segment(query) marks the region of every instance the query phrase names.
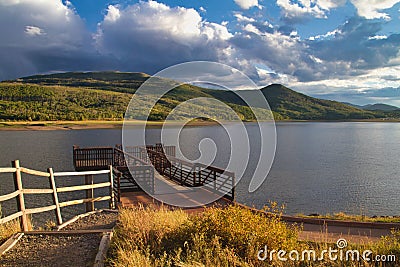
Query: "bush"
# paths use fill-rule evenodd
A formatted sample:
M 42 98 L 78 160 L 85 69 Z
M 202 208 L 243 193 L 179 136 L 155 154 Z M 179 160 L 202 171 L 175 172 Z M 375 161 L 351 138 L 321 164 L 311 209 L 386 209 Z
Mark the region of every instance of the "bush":
M 181 210 L 170 211 L 165 208 L 158 209 L 141 207 L 121 210 L 120 219 L 113 246 L 113 259 L 109 260 L 113 266 L 250 266 L 256 266 L 261 263 L 257 258 L 257 251 L 265 245 L 272 249 L 285 249 L 289 250 L 300 247 L 297 241 L 297 229 L 289 227 L 281 221 L 279 215 L 272 215 L 254 214 L 250 210 L 233 205 L 224 209 L 220 208 L 208 208 L 202 214 L 189 216 Z

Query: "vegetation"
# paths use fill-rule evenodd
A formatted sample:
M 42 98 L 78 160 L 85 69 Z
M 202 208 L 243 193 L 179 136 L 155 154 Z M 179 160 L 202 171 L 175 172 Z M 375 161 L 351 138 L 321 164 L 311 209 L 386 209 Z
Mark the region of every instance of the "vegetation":
M 382 216 L 377 216 L 371 217 L 363 215 L 351 215 L 341 212 L 336 213 L 323 215 L 314 215 L 316 216 L 311 215 L 297 214 L 297 216 L 307 218 L 331 219 L 334 220 L 346 220 L 350 221 L 367 222 L 374 222 L 395 223 L 400 223 L 400 217 Z
M 278 261 L 275 253 L 272 260 L 260 261 L 257 257 L 258 251 L 267 245 L 268 251 L 281 249 L 285 251 L 311 249 L 315 250 L 318 256 L 329 247 L 335 248 L 335 244 L 321 243 L 312 243 L 299 241 L 297 237 L 299 229 L 291 227 L 280 221 L 280 213 L 274 206 L 269 210 L 277 215 L 256 214 L 247 209 L 237 206 L 230 206 L 226 208 L 207 208 L 204 213 L 196 215 L 189 215 L 181 210 L 168 210 L 164 208 L 156 209 L 152 207 L 138 207 L 131 209 L 121 209 L 119 221 L 113 240 L 112 249 L 108 261 L 111 266 L 268 266 L 363 266 L 362 262 L 344 261 L 331 261 L 327 259 L 320 261 Z M 391 236 L 383 238 L 380 242 L 362 245 L 349 245 L 348 249 L 371 250 L 374 255 L 395 255 L 397 260 L 400 258 L 400 233 L 396 232 Z M 398 261 L 383 265 L 376 264 L 372 266 L 395 266 Z
M 41 121 L 64 120 L 109 119 L 123 119 L 123 114 L 130 99 L 130 95 L 126 93 L 119 93 L 108 91 L 60 86 L 54 87 L 14 83 L 0 83 L 0 118 L 4 121 Z
M 13 220 L 3 224 L 0 224 L 0 244 L 2 243 L 14 234 L 19 232 L 21 231 L 20 226 L 19 220 Z
M 16 219 L 12 220 L 2 224 L 0 224 L 0 245 L 14 234 L 20 232 L 21 232 L 20 222 L 19 219 Z M 32 224 L 31 219 L 29 216 L 28 225 L 29 229 L 33 229 L 33 225 Z M 4 217 L 3 216 L 1 206 L 0 207 L 0 218 Z
M 84 120 L 122 120 L 132 95 L 149 76 L 141 73 L 103 72 L 74 72 L 48 75 L 38 75 L 0 83 L 0 121 L 44 121 L 67 120 L 75 121 Z M 342 103 L 314 98 L 298 93 L 281 85 L 274 84 L 260 90 L 269 102 L 275 120 L 334 120 L 392 118 L 400 118 L 400 111 L 372 111 L 359 109 Z M 187 100 L 200 97 L 217 99 L 225 103 L 233 109 L 242 121 L 254 121 L 255 117 L 253 112 L 238 95 L 231 91 L 201 88 L 193 85 L 180 85 L 161 98 L 153 109 L 148 119 L 155 121 L 164 120 L 175 107 Z M 184 107 L 178 117 L 184 117 L 193 113 L 192 107 Z M 139 99 L 136 107 L 140 108 L 150 104 L 148 99 Z M 240 91 L 247 97 L 254 97 L 255 90 Z M 226 111 L 217 108 L 213 113 L 223 117 Z M 161 85 L 177 83 L 172 81 L 162 80 Z M 142 118 L 138 115 L 138 119 L 146 119 L 145 113 Z M 225 119 L 233 119 L 227 115 Z

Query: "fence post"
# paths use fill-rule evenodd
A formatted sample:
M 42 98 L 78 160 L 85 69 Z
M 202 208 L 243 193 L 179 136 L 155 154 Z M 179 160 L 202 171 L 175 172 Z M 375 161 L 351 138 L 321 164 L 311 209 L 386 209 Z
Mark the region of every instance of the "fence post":
M 16 172 L 14 174 L 14 182 L 15 190 L 20 192 L 17 199 L 17 207 L 18 211 L 22 212 L 21 221 L 20 220 L 21 229 L 25 232 L 29 230 L 27 216 L 25 210 L 24 196 L 23 191 L 22 180 L 20 166 L 19 160 L 12 161 L 12 165 L 15 169 L 16 167 Z
M 49 180 L 51 189 L 53 190 L 53 200 L 56 207 L 55 212 L 58 224 L 60 225 L 63 223 L 61 214 L 60 207 L 59 203 L 57 190 L 54 177 L 54 173 L 52 168 L 50 168 L 49 167 L 48 172 L 50 175 Z
M 114 190 L 113 186 L 114 186 L 113 172 L 113 168 L 110 164 L 109 168 L 110 172 L 109 176 L 110 186 L 109 190 L 110 194 L 110 201 L 109 205 L 110 209 L 114 209 L 115 207 Z
M 93 185 L 93 175 L 85 175 L 85 185 Z M 86 203 L 86 212 L 94 211 L 94 202 L 93 200 L 91 201 Z M 92 188 L 90 189 L 86 189 L 86 198 L 89 199 L 93 199 L 94 195 L 94 189 Z

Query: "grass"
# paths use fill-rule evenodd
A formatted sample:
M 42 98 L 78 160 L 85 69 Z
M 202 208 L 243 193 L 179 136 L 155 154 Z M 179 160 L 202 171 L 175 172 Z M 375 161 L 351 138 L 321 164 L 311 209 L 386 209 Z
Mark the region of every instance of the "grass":
M 316 218 L 321 219 L 342 220 L 351 221 L 364 222 L 374 222 L 395 223 L 400 223 L 400 217 L 391 217 L 387 216 L 375 217 L 371 217 L 363 215 L 353 215 L 347 214 L 343 212 L 339 212 L 337 213 L 322 215 L 317 215 L 313 216 L 309 215 L 299 214 L 295 215 L 297 216 L 305 218 Z
M 358 262 L 346 262 L 325 260 L 316 262 L 304 261 L 278 261 L 275 254 L 273 260 L 261 261 L 257 259 L 257 251 L 267 245 L 269 251 L 282 249 L 288 252 L 292 250 L 314 249 L 318 254 L 330 246 L 335 248 L 334 244 L 302 242 L 298 240 L 298 233 L 300 229 L 288 226 L 280 220 L 280 212 L 273 206 L 271 215 L 255 214 L 248 209 L 233 205 L 226 208 L 208 208 L 203 213 L 196 215 L 189 215 L 181 210 L 169 210 L 165 208 L 143 207 L 138 207 L 120 210 L 119 224 L 116 230 L 108 260 L 109 265 L 118 267 L 124 266 L 261 266 L 398 266 L 396 265 L 370 265 Z M 379 242 L 373 244 L 357 245 L 349 244 L 349 248 L 362 250 L 369 249 L 375 254 L 395 255 L 400 260 L 400 232 L 394 232 L 392 236 L 386 237 Z
M 13 220 L 3 224 L 0 224 L 0 244 L 7 240 L 10 237 L 14 234 L 20 232 L 21 230 L 19 220 Z
M 21 232 L 20 221 L 19 219 L 16 219 L 12 220 L 2 224 L 0 224 L 0 245 L 14 234 L 20 232 Z M 32 221 L 30 216 L 28 216 L 28 227 L 30 231 L 31 229 L 32 231 L 33 227 Z M 3 216 L 2 210 L 0 205 L 0 218 L 4 217 Z

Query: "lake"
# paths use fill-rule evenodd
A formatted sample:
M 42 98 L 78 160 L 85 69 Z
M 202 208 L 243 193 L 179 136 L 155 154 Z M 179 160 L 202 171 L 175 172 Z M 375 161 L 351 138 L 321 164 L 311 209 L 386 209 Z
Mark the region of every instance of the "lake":
M 342 211 L 353 214 L 380 215 L 400 215 L 400 143 L 397 139 L 400 135 L 400 123 L 350 122 L 280 122 L 276 124 L 277 134 L 277 146 L 275 159 L 266 180 L 258 190 L 253 193 L 248 193 L 249 179 L 245 176 L 236 187 L 236 198 L 238 202 L 261 208 L 270 201 L 275 201 L 286 206 L 285 213 L 290 214 L 302 213 L 306 214 L 315 213 L 325 214 Z M 96 129 L 90 130 L 25 131 L 0 131 L 0 167 L 8 167 L 12 160 L 19 159 L 22 166 L 44 171 L 50 166 L 56 171 L 73 171 L 72 156 L 72 146 L 76 144 L 82 147 L 89 146 L 111 146 L 121 143 L 121 129 Z M 180 142 L 184 155 L 189 158 L 197 158 L 199 153 L 197 145 L 201 139 L 210 138 L 214 140 L 218 149 L 214 164 L 223 167 L 229 157 L 230 149 L 226 134 L 221 127 L 216 126 L 186 127 L 180 135 Z M 0 177 L 1 185 L 1 193 L 8 192 L 13 189 L 12 178 L 2 173 Z M 147 131 L 148 142 L 156 142 L 161 130 L 153 127 Z M 65 180 L 57 180 L 58 185 L 77 184 L 83 182 L 65 178 Z M 33 206 L 50 201 L 36 196 L 30 200 Z M 44 182 L 33 179 L 24 182 L 29 186 Z M 251 138 L 251 147 L 257 148 L 259 140 Z M 77 208 L 68 210 L 65 215 L 70 218 Z M 250 136 L 254 126 L 249 123 L 247 127 Z M 4 211 L 14 203 L 4 203 L 3 207 Z M 249 162 L 253 162 L 251 154 Z

